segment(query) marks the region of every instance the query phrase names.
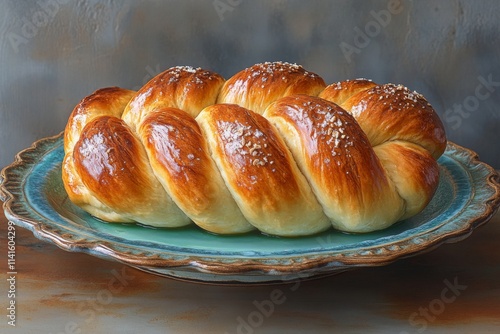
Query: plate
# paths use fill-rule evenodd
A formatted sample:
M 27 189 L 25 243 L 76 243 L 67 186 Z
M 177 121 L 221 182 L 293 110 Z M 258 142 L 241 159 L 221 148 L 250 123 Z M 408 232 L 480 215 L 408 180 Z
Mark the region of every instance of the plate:
M 73 204 L 68 198 L 61 181 L 61 163 L 64 155 L 62 133 L 57 136 L 43 139 L 18 154 L 14 163 L 4 169 L 0 175 L 0 197 L 4 202 L 5 217 L 19 226 L 31 230 L 37 238 L 50 242 L 67 251 L 84 252 L 104 259 L 118 261 L 145 271 L 173 278 L 206 283 L 232 284 L 251 283 L 280 283 L 325 276 L 360 267 L 386 265 L 398 259 L 428 251 L 446 242 L 454 242 L 464 239 L 477 227 L 485 223 L 494 214 L 500 203 L 500 176 L 489 166 L 479 161 L 476 153 L 452 143 L 448 144 L 446 151 L 439 160 L 440 180 L 436 193 L 429 205 L 419 214 L 381 231 L 364 234 L 346 234 L 332 229 L 317 235 L 297 238 L 283 238 L 266 236 L 257 232 L 235 236 L 223 236 L 207 233 L 194 225 L 177 229 L 157 229 L 131 224 L 110 224 L 94 218 Z

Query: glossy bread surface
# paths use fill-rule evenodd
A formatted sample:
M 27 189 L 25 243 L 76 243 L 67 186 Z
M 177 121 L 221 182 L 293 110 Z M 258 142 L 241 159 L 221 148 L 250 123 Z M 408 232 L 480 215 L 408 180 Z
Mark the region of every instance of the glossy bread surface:
M 245 233 L 253 229 L 276 236 L 300 236 L 316 234 L 332 226 L 340 231 L 360 233 L 384 229 L 400 220 L 417 214 L 429 203 L 438 185 L 439 169 L 436 160 L 445 150 L 446 140 L 443 125 L 434 110 L 423 96 L 400 85 L 386 84 L 380 85 L 365 79 L 350 80 L 327 86 L 322 78 L 298 65 L 284 62 L 267 62 L 252 66 L 237 73 L 226 81 L 217 73 L 187 66 L 173 67 L 156 76 L 136 92 L 113 87 L 99 90 L 82 100 L 71 114 L 65 134 L 65 157 L 63 161 L 63 182 L 72 201 L 102 220 L 117 222 L 137 222 L 154 226 L 175 227 L 193 223 L 211 232 L 223 234 Z M 142 208 L 134 208 L 132 202 L 139 203 Z M 122 201 L 123 194 L 130 194 Z

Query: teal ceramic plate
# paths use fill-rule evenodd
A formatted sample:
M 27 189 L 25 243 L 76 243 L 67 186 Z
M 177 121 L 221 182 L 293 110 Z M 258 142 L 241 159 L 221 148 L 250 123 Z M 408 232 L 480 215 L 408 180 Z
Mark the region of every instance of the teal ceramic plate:
M 194 226 L 173 230 L 148 228 L 136 225 L 110 224 L 97 220 L 71 203 L 68 199 L 61 181 L 61 163 L 64 155 L 62 135 L 38 141 L 30 148 L 19 153 L 15 162 L 0 173 L 0 195 L 4 202 L 4 208 L 7 218 L 19 226 L 31 230 L 37 238 L 53 243 L 65 250 L 83 252 L 106 259 L 119 261 L 142 270 L 169 277 L 194 281 L 226 284 L 235 283 L 265 283 L 284 282 L 328 275 L 363 266 L 374 266 L 385 265 L 398 259 L 430 250 L 445 242 L 454 242 L 466 238 L 474 228 L 486 222 L 494 213 L 500 202 L 499 176 L 492 168 L 480 162 L 474 153 L 453 143 L 448 144 L 446 152 L 439 160 L 441 175 L 439 187 L 433 199 L 423 212 L 412 218 L 398 223 L 387 229 L 373 233 L 354 235 L 331 230 L 318 235 L 291 239 L 271 237 L 257 233 L 235 236 L 222 236 L 210 234 Z

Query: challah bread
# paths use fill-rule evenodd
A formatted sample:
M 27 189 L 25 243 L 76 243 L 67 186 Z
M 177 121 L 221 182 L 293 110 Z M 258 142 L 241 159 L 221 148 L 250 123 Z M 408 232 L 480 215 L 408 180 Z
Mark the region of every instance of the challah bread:
M 181 210 L 199 226 L 214 233 L 243 233 L 255 228 L 247 222 L 226 186 L 214 162 L 210 156 L 210 149 L 198 123 L 188 113 L 176 108 L 162 108 L 150 113 L 143 121 L 138 130 L 139 136 L 147 151 L 150 163 L 156 176 L 161 183 Z
M 337 105 L 324 99 L 302 95 L 295 95 L 280 99 L 268 107 L 264 114 L 276 127 L 285 140 L 302 172 L 307 179 L 333 226 L 340 230 L 354 232 L 365 232 L 387 227 L 404 214 L 404 204 L 381 164 L 367 138 L 353 117 Z
M 187 216 L 175 205 L 153 173 L 143 145 L 126 124 L 121 119 L 110 116 L 102 116 L 94 119 L 82 131 L 81 138 L 74 147 L 73 156 L 75 170 L 80 176 L 86 188 L 102 202 L 105 206 L 126 219 L 154 226 L 166 216 L 170 217 L 166 224 L 160 224 L 170 227 L 184 226 L 190 222 Z
M 319 96 L 330 101 L 338 102 L 340 106 L 353 115 L 372 145 L 377 156 L 381 162 L 395 186 L 405 205 L 405 213 L 400 219 L 411 217 L 421 211 L 428 203 L 432 197 L 439 181 L 439 168 L 436 161 L 442 154 L 446 148 L 446 137 L 443 125 L 437 114 L 423 96 L 401 85 L 386 84 L 382 85 L 375 85 L 367 80 L 357 80 L 328 86 Z M 344 91 L 340 100 L 338 91 Z
M 120 117 L 129 100 L 135 95 L 136 92 L 116 87 L 110 87 L 101 89 L 83 99 L 74 109 L 70 116 L 65 129 L 64 136 L 64 143 L 65 155 L 62 166 L 62 173 L 63 183 L 69 198 L 72 202 L 94 215 L 106 220 L 116 222 L 114 221 L 132 222 L 133 220 L 124 217 L 105 205 L 94 196 L 84 184 L 79 174 L 75 169 L 73 154 L 75 144 L 80 140 L 80 136 L 84 127 L 94 119 L 101 116 L 109 116 Z
M 397 139 L 412 142 L 424 148 L 436 159 L 441 156 L 446 147 L 446 138 L 444 128 L 436 112 L 423 96 L 401 85 L 388 84 L 380 85 L 375 85 L 369 80 L 356 80 L 351 82 L 330 85 L 318 95 L 320 97 L 333 102 L 339 105 L 353 115 L 369 139 L 372 146 L 376 146 L 384 142 Z M 338 91 L 343 91 L 339 97 Z
M 294 64 L 278 62 L 265 62 L 267 63 L 258 64 L 243 70 L 233 76 L 225 82 L 217 99 L 217 103 L 227 103 L 236 104 L 260 114 L 262 114 L 268 105 L 281 97 L 296 94 L 304 94 L 314 96 L 318 95 L 326 86 L 324 80 L 316 74 L 305 70 L 302 66 Z
M 298 169 L 295 162 L 275 128 L 262 116 L 249 110 L 234 104 L 217 104 L 205 108 L 195 119 L 200 125 L 209 144 L 212 156 L 224 180 L 241 211 L 251 224 L 264 233 L 285 236 L 307 235 L 326 230 L 330 225 L 320 206 L 305 179 Z
M 277 236 L 297 236 L 314 234 L 330 227 L 349 232 L 368 232 L 384 228 L 421 211 L 433 196 L 438 184 L 439 170 L 436 160 L 445 150 L 446 140 L 442 124 L 433 109 L 422 96 L 401 86 L 376 84 L 367 80 L 351 80 L 327 86 L 319 76 L 293 64 L 276 62 L 258 64 L 238 73 L 227 81 L 214 72 L 184 66 L 171 68 L 155 77 L 137 92 L 114 88 L 100 90 L 82 100 L 70 116 L 65 135 L 65 157 L 63 163 L 63 183 L 71 200 L 96 217 L 109 221 L 134 222 L 155 226 L 172 227 L 194 223 L 211 232 L 225 234 L 243 233 L 255 229 Z
M 143 86 L 130 101 L 123 112 L 122 119 L 134 130 L 151 111 L 160 108 L 173 107 L 183 110 L 195 118 L 204 107 L 215 103 L 224 80 L 220 75 L 214 72 L 188 66 L 176 66 L 165 71 L 156 76 Z

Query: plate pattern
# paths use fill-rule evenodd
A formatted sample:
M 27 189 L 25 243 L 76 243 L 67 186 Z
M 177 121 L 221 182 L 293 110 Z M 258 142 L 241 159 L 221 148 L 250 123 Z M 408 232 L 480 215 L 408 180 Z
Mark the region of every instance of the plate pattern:
M 294 239 L 269 237 L 256 233 L 239 236 L 216 236 L 193 226 L 182 229 L 171 230 L 151 229 L 135 225 L 109 224 L 97 220 L 72 204 L 67 197 L 60 176 L 61 163 L 63 155 L 63 135 L 42 139 L 17 155 L 15 162 L 0 172 L 0 194 L 6 217 L 17 225 L 30 230 L 39 239 L 50 242 L 67 251 L 83 252 L 109 260 L 115 260 L 148 272 L 175 278 L 199 282 L 226 283 L 260 283 L 283 282 L 328 275 L 363 266 L 376 266 L 388 264 L 398 259 L 429 251 L 446 242 L 455 242 L 466 238 L 477 227 L 487 222 L 497 210 L 500 203 L 500 177 L 491 167 L 481 162 L 475 153 L 454 143 L 448 143 L 447 150 L 439 160 L 441 174 L 439 187 L 432 201 L 422 213 L 382 231 L 360 235 L 351 235 L 331 230 L 314 236 Z

